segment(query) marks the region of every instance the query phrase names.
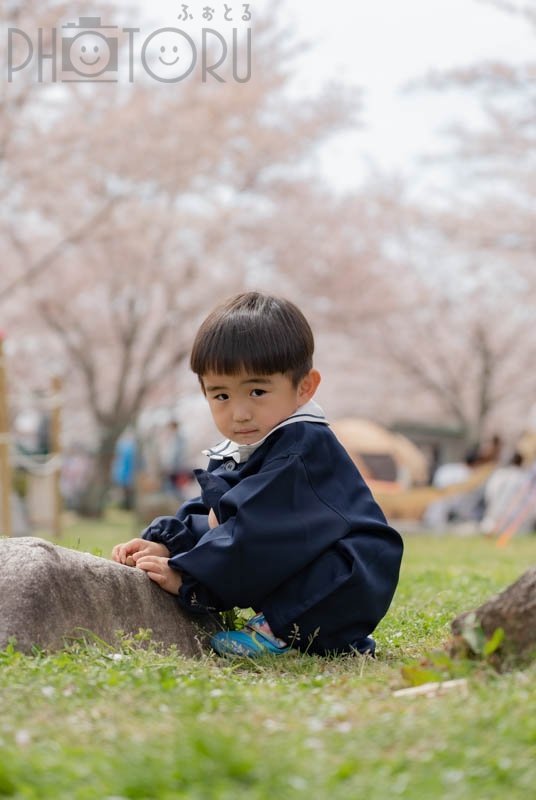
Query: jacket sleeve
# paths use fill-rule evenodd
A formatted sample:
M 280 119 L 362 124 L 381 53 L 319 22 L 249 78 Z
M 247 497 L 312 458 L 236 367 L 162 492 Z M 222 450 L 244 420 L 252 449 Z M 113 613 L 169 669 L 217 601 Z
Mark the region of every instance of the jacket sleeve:
M 202 537 L 209 530 L 208 519 L 208 510 L 199 497 L 188 501 L 182 505 L 175 516 L 166 516 L 158 517 L 142 532 L 142 538 L 164 544 L 169 550 L 172 556 L 179 553 L 185 552 L 193 548 Z
M 267 463 L 261 471 L 245 478 L 230 489 L 219 500 L 217 514 L 221 524 L 205 533 L 191 550 L 179 554 L 170 559 L 170 566 L 182 572 L 184 580 L 179 596 L 184 605 L 195 604 L 207 589 L 218 608 L 245 607 L 260 608 L 263 599 L 280 584 L 318 556 L 324 549 L 345 535 L 349 527 L 347 520 L 319 498 L 312 486 L 302 459 L 298 454 L 292 454 Z

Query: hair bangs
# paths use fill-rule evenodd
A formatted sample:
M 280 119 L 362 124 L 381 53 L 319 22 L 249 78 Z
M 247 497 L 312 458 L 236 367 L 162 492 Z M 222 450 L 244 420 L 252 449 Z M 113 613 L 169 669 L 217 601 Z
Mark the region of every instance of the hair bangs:
M 280 372 L 290 374 L 295 384 L 311 369 L 314 344 L 313 334 L 307 321 L 300 310 L 288 301 L 252 292 L 236 296 L 224 305 L 214 310 L 201 326 L 194 342 L 190 361 L 192 370 L 199 376 L 208 373 L 235 375 L 243 371 L 253 374 L 264 375 Z

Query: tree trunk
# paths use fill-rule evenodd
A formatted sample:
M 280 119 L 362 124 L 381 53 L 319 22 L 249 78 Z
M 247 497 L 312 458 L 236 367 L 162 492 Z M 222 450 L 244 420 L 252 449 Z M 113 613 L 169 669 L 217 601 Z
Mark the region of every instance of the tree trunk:
M 95 454 L 93 469 L 86 488 L 81 497 L 78 511 L 81 516 L 96 518 L 102 517 L 105 509 L 107 497 L 111 482 L 111 471 L 117 442 L 120 434 L 106 434 L 100 437 L 98 448 Z
M 474 611 L 464 613 L 455 618 L 451 625 L 454 636 L 453 647 L 454 652 L 467 651 L 485 653 L 485 645 L 499 628 L 504 632 L 504 637 L 494 655 L 498 661 L 509 659 L 526 661 L 536 654 L 536 566 L 528 570 L 516 581 L 499 594 L 492 598 Z M 481 647 L 475 646 L 481 636 Z

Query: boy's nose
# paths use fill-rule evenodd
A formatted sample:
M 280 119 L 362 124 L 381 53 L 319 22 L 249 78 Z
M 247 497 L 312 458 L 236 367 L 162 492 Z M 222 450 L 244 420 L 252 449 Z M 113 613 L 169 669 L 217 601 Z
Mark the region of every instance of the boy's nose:
M 251 414 L 250 410 L 246 407 L 236 407 L 234 410 L 233 417 L 235 422 L 243 422 L 247 421 L 251 419 Z

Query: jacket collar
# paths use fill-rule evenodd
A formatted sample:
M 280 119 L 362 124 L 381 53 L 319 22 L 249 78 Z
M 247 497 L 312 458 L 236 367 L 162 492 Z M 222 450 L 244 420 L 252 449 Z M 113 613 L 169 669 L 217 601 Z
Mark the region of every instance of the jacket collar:
M 202 451 L 204 455 L 217 460 L 222 460 L 226 458 L 232 458 L 238 463 L 242 463 L 248 460 L 252 453 L 270 436 L 277 430 L 290 424 L 298 422 L 313 422 L 329 425 L 323 410 L 314 400 L 310 400 L 290 416 L 277 425 L 265 436 L 260 440 L 254 443 L 246 445 L 239 444 L 229 439 L 224 440 L 212 448 Z

